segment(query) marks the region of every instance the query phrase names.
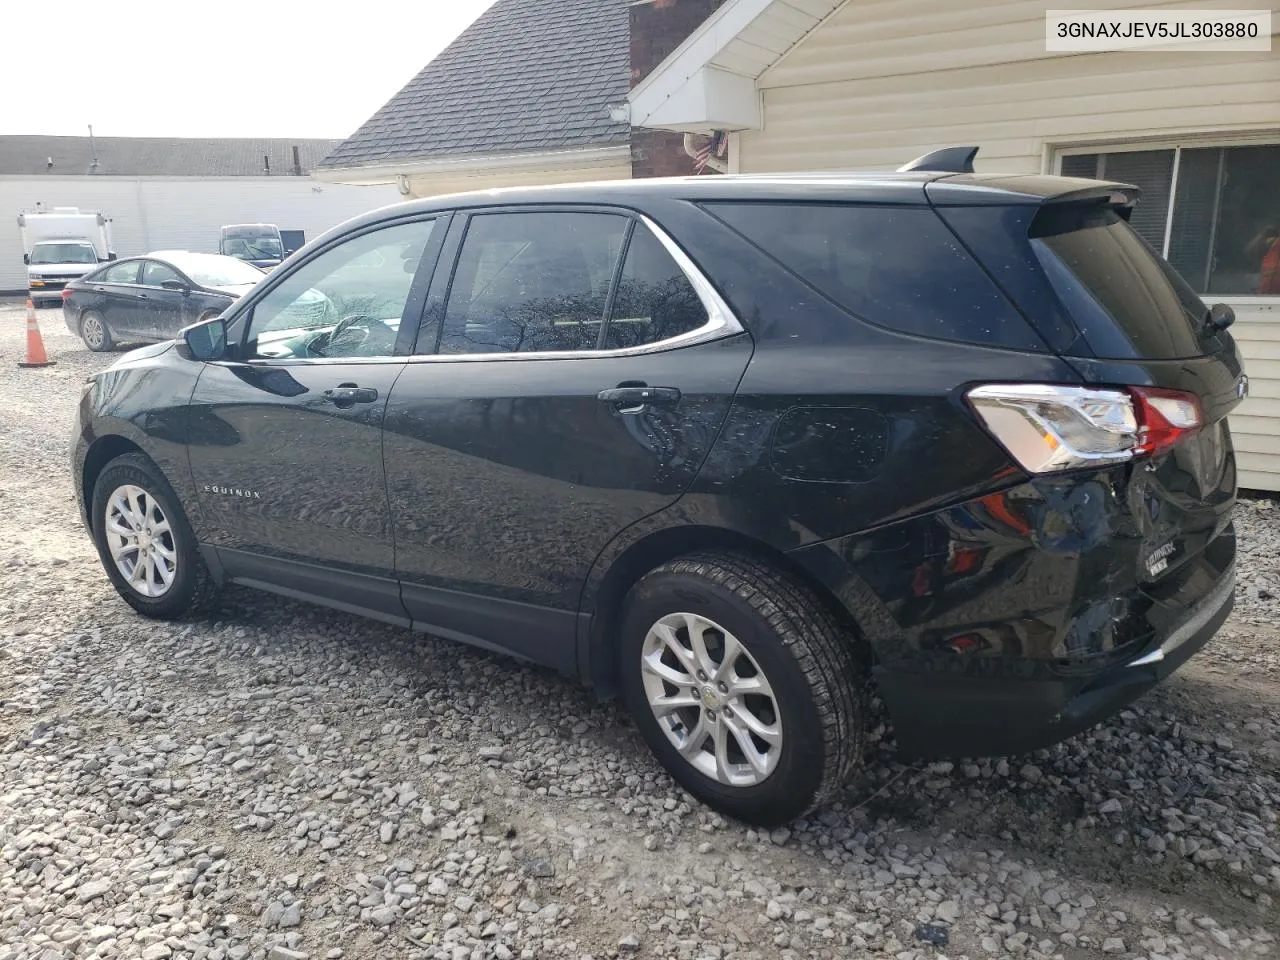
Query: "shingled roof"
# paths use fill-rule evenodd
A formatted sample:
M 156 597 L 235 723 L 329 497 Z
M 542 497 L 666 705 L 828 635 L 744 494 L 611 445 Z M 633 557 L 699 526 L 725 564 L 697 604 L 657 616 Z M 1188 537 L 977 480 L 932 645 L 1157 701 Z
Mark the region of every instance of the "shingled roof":
M 292 147 L 298 147 L 302 175 L 308 174 L 340 141 L 329 139 L 248 139 L 96 137 L 91 145 L 90 138 L 69 136 L 0 136 L 0 175 L 62 175 L 227 177 L 277 175 L 286 176 L 293 173 Z M 269 158 L 269 171 L 264 164 L 264 156 Z
M 629 85 L 629 0 L 499 0 L 319 165 L 323 168 L 343 168 L 410 160 L 627 144 L 629 124 L 610 120 L 609 106 L 625 103 Z

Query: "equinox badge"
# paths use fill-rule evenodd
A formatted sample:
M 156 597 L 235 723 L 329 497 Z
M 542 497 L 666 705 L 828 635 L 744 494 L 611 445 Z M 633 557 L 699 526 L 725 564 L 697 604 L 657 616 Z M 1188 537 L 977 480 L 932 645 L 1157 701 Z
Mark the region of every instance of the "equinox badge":
M 247 499 L 261 499 L 260 492 L 241 488 L 236 488 L 224 486 L 205 484 L 203 487 L 204 491 L 215 494 L 231 496 Z

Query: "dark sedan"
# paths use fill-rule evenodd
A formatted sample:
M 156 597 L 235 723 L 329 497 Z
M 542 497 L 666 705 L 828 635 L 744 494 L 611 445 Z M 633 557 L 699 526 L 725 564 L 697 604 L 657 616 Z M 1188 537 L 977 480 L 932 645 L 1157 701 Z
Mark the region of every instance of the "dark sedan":
M 263 271 L 234 257 L 182 251 L 164 251 L 144 256 L 118 260 L 68 284 L 62 293 L 64 318 L 69 330 L 82 338 L 91 351 L 107 351 L 120 341 L 161 341 L 174 338 L 182 327 L 217 316 L 265 276 Z

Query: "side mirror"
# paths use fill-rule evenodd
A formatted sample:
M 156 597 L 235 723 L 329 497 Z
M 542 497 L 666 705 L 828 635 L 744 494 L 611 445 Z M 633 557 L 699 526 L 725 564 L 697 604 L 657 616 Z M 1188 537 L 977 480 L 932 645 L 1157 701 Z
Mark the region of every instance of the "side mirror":
M 190 288 L 185 284 L 179 280 L 170 278 L 162 281 L 161 286 L 164 290 L 179 292 L 186 294 L 190 293 Z
M 107 260 L 110 261 L 108 262 L 117 260 L 118 256 L 117 252 L 111 251 L 108 254 Z
M 23 260 L 24 264 L 29 265 L 30 261 L 29 254 L 23 254 Z
M 211 361 L 220 359 L 225 355 L 227 343 L 227 329 L 226 322 L 221 316 L 207 321 L 184 328 L 181 334 L 194 359 L 202 361 Z
M 1216 331 L 1224 331 L 1233 324 L 1235 320 L 1234 310 L 1230 305 L 1223 303 L 1217 303 L 1211 307 L 1207 323 L 1210 328 Z

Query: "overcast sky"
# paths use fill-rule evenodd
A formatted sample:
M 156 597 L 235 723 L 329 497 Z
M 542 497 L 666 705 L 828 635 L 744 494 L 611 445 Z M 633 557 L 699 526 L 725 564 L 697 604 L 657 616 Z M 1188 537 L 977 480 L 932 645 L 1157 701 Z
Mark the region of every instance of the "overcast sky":
M 346 137 L 489 6 L 494 0 L 371 0 L 329 5 L 263 0 L 0 0 L 6 47 L 0 57 L 0 134 L 86 135 L 90 123 L 98 136 Z

